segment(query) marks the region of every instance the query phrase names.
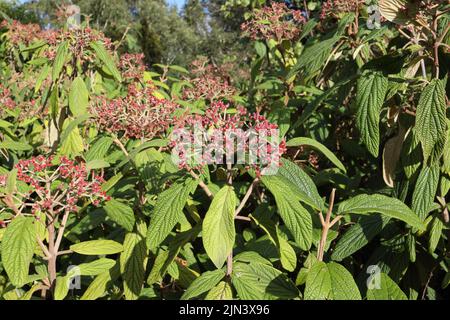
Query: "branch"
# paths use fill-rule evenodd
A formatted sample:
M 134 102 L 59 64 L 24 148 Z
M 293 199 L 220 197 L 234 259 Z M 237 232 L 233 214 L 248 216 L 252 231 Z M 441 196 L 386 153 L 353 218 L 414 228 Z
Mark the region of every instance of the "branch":
M 333 189 L 330 196 L 329 204 L 329 208 L 326 215 L 326 218 L 324 219 L 322 214 L 321 211 L 319 216 L 322 224 L 322 234 L 319 245 L 318 250 L 318 257 L 317 257 L 319 261 L 323 261 L 325 248 L 328 234 L 329 230 L 342 218 L 342 216 L 338 216 L 332 221 L 331 222 L 331 217 L 335 201 L 336 189 Z

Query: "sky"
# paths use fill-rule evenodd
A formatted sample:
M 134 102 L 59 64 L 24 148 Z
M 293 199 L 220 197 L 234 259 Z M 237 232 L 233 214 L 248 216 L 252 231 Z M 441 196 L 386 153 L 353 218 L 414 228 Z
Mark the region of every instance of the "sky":
M 185 2 L 185 0 L 167 0 L 167 2 L 171 5 L 176 5 L 178 8 L 182 8 L 181 7 Z

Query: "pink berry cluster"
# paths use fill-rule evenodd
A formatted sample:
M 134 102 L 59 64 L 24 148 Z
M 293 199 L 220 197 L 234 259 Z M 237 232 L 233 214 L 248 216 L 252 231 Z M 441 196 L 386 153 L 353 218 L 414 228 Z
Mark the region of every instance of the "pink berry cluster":
M 360 6 L 364 4 L 366 0 L 328 0 L 322 4 L 322 9 L 320 17 L 322 21 L 328 17 L 332 17 L 337 15 L 341 13 L 345 13 L 356 12 L 359 10 Z
M 10 22 L 3 20 L 0 24 L 0 28 L 7 28 L 7 36 L 10 43 L 16 46 L 20 44 L 29 45 L 35 41 L 40 39 L 42 34 L 42 30 L 40 26 L 36 24 L 23 24 L 18 21 L 14 20 Z
M 280 3 L 272 2 L 270 6 L 266 6 L 260 9 L 254 11 L 253 17 L 248 21 L 242 24 L 241 29 L 247 37 L 248 36 L 254 40 L 268 40 L 272 39 L 278 42 L 285 40 L 292 40 L 298 37 L 301 31 L 302 25 L 307 21 L 300 10 L 290 10 L 284 3 Z
M 191 73 L 194 77 L 185 79 L 190 83 L 191 87 L 186 88 L 183 92 L 183 99 L 188 100 L 192 100 L 205 99 L 210 101 L 219 100 L 230 100 L 232 96 L 236 94 L 236 89 L 231 84 L 230 78 L 226 71 L 223 68 L 212 65 L 207 59 L 198 59 L 191 63 Z
M 144 62 L 145 54 L 131 54 L 127 53 L 120 56 L 119 66 L 119 70 L 121 71 L 123 78 L 133 81 L 142 80 L 143 76 L 146 69 Z
M 157 98 L 155 95 L 155 89 L 149 83 L 146 87 L 142 88 L 135 84 L 129 86 L 127 96 L 113 99 L 108 99 L 102 96 L 95 99 L 90 109 L 95 118 L 95 122 L 101 130 L 112 133 L 122 133 L 124 138 L 149 139 L 163 135 L 173 121 L 173 114 L 180 106 L 169 100 Z
M 202 115 L 198 114 L 185 115 L 179 119 L 176 125 L 170 146 L 179 153 L 177 155 L 180 160 L 178 164 L 181 169 L 193 169 L 200 170 L 205 166 L 214 162 L 214 154 L 221 154 L 226 155 L 229 149 L 238 152 L 248 153 L 250 147 L 249 140 L 255 138 L 261 139 L 262 135 L 265 136 L 267 144 L 252 151 L 258 159 L 258 163 L 246 165 L 247 169 L 254 169 L 259 176 L 263 169 L 272 166 L 281 167 L 281 156 L 287 152 L 286 144 L 284 140 L 277 143 L 274 139 L 273 132 L 278 129 L 278 125 L 270 122 L 266 117 L 257 112 L 252 114 L 242 106 L 232 109 L 230 105 L 220 101 L 212 103 Z M 204 135 L 208 135 L 209 143 L 202 155 L 201 159 L 195 158 L 195 150 L 190 149 L 195 142 L 196 129 L 201 128 Z M 179 133 L 181 129 L 184 134 L 188 133 L 188 136 L 179 137 Z M 244 141 L 247 143 L 242 144 L 238 143 Z
M 11 91 L 7 88 L 0 84 L 0 115 L 3 108 L 12 109 L 13 109 L 16 107 L 16 103 L 14 101 L 11 97 Z
M 103 177 L 94 173 L 89 172 L 84 163 L 78 164 L 64 156 L 58 159 L 51 157 L 39 156 L 28 160 L 22 160 L 16 165 L 17 173 L 17 180 L 25 183 L 31 187 L 28 194 L 19 194 L 15 195 L 23 198 L 20 211 L 28 209 L 33 213 L 38 211 L 49 212 L 56 214 L 63 212 L 69 212 L 73 213 L 78 211 L 77 205 L 82 201 L 89 201 L 96 206 L 111 199 L 102 189 L 102 185 L 104 181 Z M 0 184 L 4 180 L 0 179 Z

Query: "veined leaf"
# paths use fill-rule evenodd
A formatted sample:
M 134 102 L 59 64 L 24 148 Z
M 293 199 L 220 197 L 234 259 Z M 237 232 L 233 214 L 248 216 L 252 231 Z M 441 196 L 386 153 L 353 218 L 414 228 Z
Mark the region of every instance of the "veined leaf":
M 197 181 L 189 180 L 182 184 L 175 184 L 159 195 L 148 230 L 147 237 L 147 245 L 150 250 L 156 249 L 169 234 L 175 226 L 180 220 L 183 213 L 183 209 L 188 199 L 190 193 L 194 191 L 197 186 Z
M 422 92 L 417 108 L 416 117 L 416 131 L 419 139 L 422 145 L 425 162 L 431 156 L 434 151 L 438 152 L 438 159 L 442 153 L 443 147 L 445 143 L 446 137 L 444 133 L 447 131 L 446 114 L 445 85 L 443 80 L 434 79 Z
M 434 202 L 437 191 L 439 184 L 440 168 L 436 163 L 435 165 L 427 166 L 425 165 L 422 169 L 417 180 L 413 195 L 412 204 L 412 208 L 415 213 L 424 221 L 431 208 Z
M 69 107 L 72 114 L 76 117 L 80 116 L 86 113 L 89 101 L 89 93 L 85 83 L 81 77 L 77 77 L 72 83 L 69 94 Z
M 210 290 L 205 299 L 206 300 L 232 300 L 233 296 L 231 287 L 229 283 L 224 281 L 221 281 L 217 286 Z
M 111 56 L 107 51 L 102 43 L 98 41 L 91 43 L 91 47 L 95 52 L 99 60 L 104 63 L 115 79 L 120 82 L 122 81 L 122 77 L 114 62 L 113 58 Z
M 278 174 L 284 177 L 290 181 L 296 188 L 294 192 L 300 197 L 301 201 L 314 208 L 318 210 L 324 210 L 324 202 L 319 193 L 318 192 L 317 188 L 312 180 L 299 166 L 292 162 L 286 159 L 282 159 L 282 165 L 279 169 Z
M 380 233 L 389 221 L 389 218 L 378 215 L 362 216 L 358 222 L 347 230 L 337 243 L 332 255 L 332 259 L 336 261 L 341 261 L 359 250 L 369 243 L 376 235 Z
M 67 57 L 69 45 L 68 41 L 65 41 L 59 45 L 57 50 L 52 72 L 52 79 L 54 83 L 58 80 L 63 68 Z
M 109 218 L 124 228 L 128 231 L 132 231 L 135 223 L 135 218 L 134 213 L 132 208 L 125 204 L 114 199 L 109 200 L 104 207 L 104 208 Z
M 397 219 L 405 222 L 411 226 L 420 230 L 424 230 L 425 228 L 424 224 L 420 218 L 407 206 L 402 202 L 400 200 L 379 194 L 371 195 L 362 194 L 355 197 L 340 204 L 338 210 L 338 214 L 354 214 L 365 215 L 373 213 L 379 213 L 389 217 Z
M 360 131 L 362 141 L 367 147 L 369 151 L 374 157 L 378 157 L 380 140 L 379 124 L 380 120 L 380 114 L 388 88 L 388 79 L 380 73 L 366 73 L 358 79 L 356 103 L 358 109 L 357 113 L 356 124 Z
M 396 283 L 387 275 L 385 273 L 381 273 L 375 276 L 374 280 L 373 287 L 370 287 L 367 291 L 367 300 L 407 300 L 407 296 L 403 293 Z
M 37 236 L 33 218 L 18 216 L 7 227 L 2 240 L 1 247 L 2 262 L 6 272 L 10 280 L 15 287 L 20 287 L 26 282 L 29 272 L 29 267 L 35 250 Z
M 293 283 L 282 273 L 278 270 L 268 265 L 254 262 L 256 263 L 235 263 L 232 278 L 232 282 L 241 300 L 270 300 L 293 299 L 299 297 L 300 293 Z
M 94 240 L 88 241 L 72 245 L 69 249 L 79 254 L 86 255 L 106 255 L 115 254 L 119 253 L 123 251 L 123 247 L 120 243 L 110 240 Z
M 147 228 L 144 222 L 138 222 L 137 232 L 133 233 L 129 233 L 125 236 L 124 245 L 124 250 L 121 254 L 120 259 L 120 268 L 124 284 L 124 295 L 127 300 L 135 300 L 139 298 L 144 283 L 145 273 L 145 266 L 147 258 L 146 234 Z
M 286 145 L 289 147 L 303 146 L 307 146 L 311 147 L 320 152 L 326 157 L 338 168 L 345 173 L 346 173 L 346 169 L 342 162 L 335 156 L 333 152 L 326 147 L 320 143 L 312 139 L 303 137 L 299 137 L 301 138 L 295 138 L 289 141 Z
M 225 271 L 221 269 L 218 269 L 214 271 L 208 271 L 199 276 L 189 287 L 185 292 L 181 298 L 181 300 L 188 300 L 196 297 L 210 290 L 216 286 L 225 276 Z
M 290 182 L 286 178 L 279 176 L 266 176 L 261 179 L 267 188 L 268 188 L 275 198 L 280 215 L 288 228 L 294 237 L 295 241 L 302 250 L 309 250 L 312 244 L 312 218 L 310 213 L 300 204 L 298 196 L 292 191 Z
M 204 247 L 208 255 L 218 269 L 222 267 L 229 254 L 231 253 L 234 245 L 236 232 L 234 223 L 236 204 L 237 206 L 236 196 L 233 187 L 229 186 L 225 186 L 215 195 L 213 200 L 203 222 L 203 229 L 202 234 Z

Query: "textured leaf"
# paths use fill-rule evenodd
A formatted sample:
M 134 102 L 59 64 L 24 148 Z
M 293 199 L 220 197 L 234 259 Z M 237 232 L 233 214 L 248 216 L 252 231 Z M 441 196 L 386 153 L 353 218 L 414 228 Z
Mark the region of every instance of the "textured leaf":
M 218 269 L 214 271 L 208 271 L 199 276 L 189 287 L 185 292 L 181 298 L 181 300 L 188 300 L 197 297 L 206 292 L 207 292 L 216 286 L 225 276 L 225 270 Z
M 120 82 L 122 81 L 122 77 L 115 64 L 113 59 L 109 53 L 107 51 L 102 43 L 98 41 L 91 43 L 91 47 L 95 52 L 99 60 L 105 64 L 105 65 L 114 77 L 114 78 Z
M 412 208 L 415 213 L 423 220 L 425 219 L 431 208 L 434 202 L 437 191 L 439 184 L 439 180 L 440 170 L 438 165 L 433 165 L 431 166 L 424 166 L 421 171 L 417 180 L 413 195 L 412 204 Z
M 312 220 L 311 215 L 299 202 L 299 197 L 292 191 L 290 182 L 285 178 L 278 176 L 267 176 L 262 178 L 264 185 L 268 188 L 275 198 L 280 215 L 288 228 L 294 237 L 295 241 L 302 250 L 309 250 L 312 244 Z
M 145 279 L 145 267 L 147 258 L 146 233 L 147 229 L 145 223 L 139 221 L 138 225 L 137 232 L 133 233 L 129 233 L 125 236 L 124 245 L 124 250 L 121 254 L 120 259 L 120 268 L 124 284 L 124 293 L 126 300 L 135 300 L 139 298 Z
M 300 137 L 301 138 L 295 138 L 289 141 L 286 145 L 289 147 L 303 146 L 307 146 L 311 147 L 320 152 L 324 155 L 339 169 L 343 172 L 346 173 L 346 169 L 342 162 L 335 156 L 333 152 L 326 147 L 320 143 L 312 139 Z
M 55 59 L 53 64 L 52 77 L 53 82 L 57 81 L 58 80 L 64 66 L 68 53 L 68 43 L 69 42 L 65 41 L 59 45 L 57 50 Z
M 335 300 L 361 300 L 361 295 L 357 286 L 350 272 L 346 268 L 339 264 L 334 262 L 327 263 L 327 265 L 331 280 L 331 293 L 330 297 Z
M 443 80 L 434 79 L 423 91 L 420 98 L 416 113 L 416 131 L 419 139 L 422 145 L 425 161 L 431 156 L 435 149 L 440 151 L 440 155 L 446 138 L 444 133 L 447 131 L 446 114 L 445 85 Z
M 404 203 L 397 199 L 378 194 L 372 195 L 367 195 L 363 194 L 355 197 L 340 204 L 338 210 L 338 214 L 356 214 L 365 215 L 373 213 L 379 213 L 389 217 L 397 219 L 405 222 L 411 226 L 423 230 L 425 229 L 424 222 L 409 208 Z
M 331 285 L 331 277 L 327 267 L 326 263 L 318 261 L 313 265 L 308 273 L 305 287 L 304 298 L 306 300 L 323 300 L 328 299 L 332 288 Z
M 133 210 L 131 207 L 114 199 L 109 200 L 104 207 L 104 209 L 109 217 L 115 222 L 124 228 L 128 231 L 132 231 L 135 223 L 135 218 Z
M 84 147 L 83 140 L 80 134 L 79 128 L 77 127 L 76 127 L 69 133 L 67 137 L 62 144 L 60 149 L 60 153 L 67 156 L 72 157 L 79 155 L 84 151 Z
M 358 222 L 347 230 L 337 243 L 332 255 L 332 259 L 336 261 L 341 261 L 359 250 L 369 243 L 376 235 L 380 233 L 389 221 L 389 218 L 378 215 L 371 215 L 369 216 L 361 217 Z
M 95 300 L 103 296 L 107 289 L 115 279 L 119 277 L 119 265 L 117 262 L 111 270 L 104 272 L 96 277 L 86 290 L 80 299 L 83 300 Z
M 2 262 L 5 270 L 10 280 L 14 286 L 19 287 L 25 284 L 29 273 L 29 267 L 33 256 L 37 238 L 36 229 L 33 223 L 35 219 L 27 217 L 19 216 L 12 221 L 8 226 L 4 234 L 1 245 Z
M 331 262 L 327 264 L 323 262 L 315 262 L 312 266 L 307 276 L 305 291 L 305 300 L 323 300 L 327 299 L 342 300 L 361 300 L 361 296 L 352 275 L 341 265 L 334 262 Z
M 435 217 L 433 220 L 431 227 L 429 238 L 429 251 L 432 255 L 434 253 L 436 249 L 440 239 L 442 235 L 442 232 L 444 225 L 442 221 L 439 217 Z
M 189 180 L 182 184 L 175 184 L 159 195 L 148 230 L 147 237 L 147 245 L 150 250 L 153 250 L 159 246 L 169 234 L 175 226 L 180 220 L 183 213 L 183 209 L 188 199 L 190 193 L 193 192 L 197 185 L 197 181 Z
M 241 300 L 280 300 L 293 299 L 300 296 L 298 290 L 292 282 L 282 273 L 271 266 L 255 262 L 247 264 L 243 263 L 236 263 L 234 266 L 232 278 L 232 282 Z
M 21 142 L 17 142 L 9 140 L 5 140 L 7 141 L 0 142 L 0 149 L 6 149 L 16 151 L 27 151 L 32 150 L 32 146 L 29 145 L 29 144 Z
M 104 159 L 113 142 L 113 140 L 109 137 L 102 137 L 93 144 L 90 148 L 85 157 L 87 162 Z
M 232 300 L 233 296 L 231 287 L 228 282 L 222 281 L 208 293 L 205 299 L 206 300 Z
M 79 254 L 86 255 L 107 255 L 119 253 L 123 251 L 123 247 L 120 243 L 110 240 L 91 240 L 93 241 L 88 241 L 75 244 L 70 247 L 71 250 Z
M 356 103 L 358 109 L 357 113 L 356 124 L 360 131 L 361 139 L 367 147 L 369 151 L 374 157 L 378 157 L 380 140 L 379 124 L 380 120 L 380 114 L 388 88 L 388 79 L 380 73 L 366 73 L 358 79 Z
M 77 77 L 72 83 L 69 94 L 69 107 L 72 114 L 76 117 L 80 116 L 86 113 L 89 101 L 89 93 L 85 83 L 81 77 Z
M 384 272 L 379 275 L 379 286 L 374 286 L 374 288 L 369 288 L 367 291 L 367 299 L 370 300 L 407 300 L 407 296 L 403 293 L 396 283 L 387 275 Z
M 202 232 L 203 244 L 208 255 L 218 269 L 222 267 L 228 256 L 232 251 L 234 245 L 236 232 L 234 223 L 236 204 L 236 196 L 233 187 L 225 186 L 216 194 L 204 219 Z
M 312 180 L 299 166 L 292 162 L 286 159 L 282 159 L 282 165 L 279 169 L 278 174 L 284 177 L 290 181 L 296 188 L 294 191 L 300 198 L 301 201 L 314 208 L 318 210 L 324 210 L 324 201 L 320 196 L 318 192 L 317 188 Z
M 401 160 L 406 177 L 409 179 L 415 174 L 420 167 L 423 159 L 421 147 L 420 142 L 417 136 L 415 129 L 409 131 L 406 137 L 402 151 Z

